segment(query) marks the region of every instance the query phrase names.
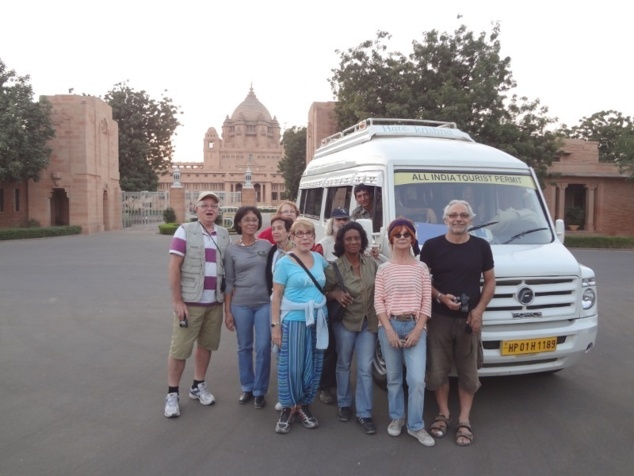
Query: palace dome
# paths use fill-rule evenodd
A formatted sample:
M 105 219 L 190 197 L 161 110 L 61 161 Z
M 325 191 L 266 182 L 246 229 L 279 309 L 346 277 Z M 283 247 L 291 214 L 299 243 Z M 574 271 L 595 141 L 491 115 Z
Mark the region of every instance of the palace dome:
M 231 117 L 231 121 L 239 121 L 241 120 L 249 122 L 256 122 L 260 120 L 271 122 L 272 118 L 268 110 L 256 97 L 252 87 L 251 87 L 246 99 L 235 109 Z

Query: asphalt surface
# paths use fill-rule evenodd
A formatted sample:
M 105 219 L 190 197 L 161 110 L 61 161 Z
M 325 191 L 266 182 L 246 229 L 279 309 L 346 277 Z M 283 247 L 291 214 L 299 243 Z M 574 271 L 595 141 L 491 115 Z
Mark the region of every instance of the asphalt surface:
M 458 448 L 453 441 L 454 429 L 432 449 L 424 447 L 406 434 L 394 439 L 385 432 L 389 420 L 385 391 L 374 388 L 374 418 L 380 432 L 366 437 L 355 422 L 337 422 L 335 407 L 315 402 L 311 408 L 321 423 L 318 429 L 306 430 L 297 422 L 288 435 L 275 435 L 276 374 L 273 369 L 267 407 L 261 410 L 236 403 L 239 395 L 235 336 L 224 328 L 220 350 L 213 355 L 207 381 L 218 402 L 208 408 L 186 397 L 193 374 L 192 362 L 188 362 L 181 388 L 181 418 L 168 419 L 163 416 L 167 355 L 171 329 L 170 302 L 167 280 L 169 238 L 141 229 L 81 236 L 0 242 L 0 475 L 243 475 L 256 474 L 295 475 L 377 475 L 381 474 L 442 475 L 562 475 L 631 474 L 634 463 L 634 384 L 631 375 L 634 346 L 630 345 L 634 334 L 631 270 L 634 266 L 634 252 L 578 252 L 583 261 L 598 269 L 602 319 L 596 348 L 575 367 L 556 374 L 486 379 L 477 396 L 472 417 L 475 440 L 470 448 Z M 436 413 L 432 394 L 427 395 L 425 415 L 428 425 Z

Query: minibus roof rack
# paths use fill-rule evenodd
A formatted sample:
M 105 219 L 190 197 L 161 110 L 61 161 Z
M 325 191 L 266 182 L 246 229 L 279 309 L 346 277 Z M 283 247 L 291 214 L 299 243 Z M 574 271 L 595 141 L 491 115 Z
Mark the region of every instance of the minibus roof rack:
M 470 136 L 457 128 L 456 123 L 444 121 L 390 118 L 368 118 L 344 130 L 323 139 L 320 147 L 315 154 L 316 158 L 323 153 L 345 148 L 355 144 L 365 142 L 379 136 L 386 137 L 427 137 L 459 140 L 473 142 Z

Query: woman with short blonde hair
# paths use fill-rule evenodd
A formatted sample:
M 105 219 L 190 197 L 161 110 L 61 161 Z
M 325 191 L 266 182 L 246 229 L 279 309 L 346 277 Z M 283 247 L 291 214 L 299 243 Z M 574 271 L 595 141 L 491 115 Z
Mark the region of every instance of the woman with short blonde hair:
M 273 344 L 279 348 L 278 365 L 278 383 L 279 399 L 282 409 L 275 431 L 282 434 L 289 432 L 291 423 L 295 417 L 299 417 L 303 426 L 310 429 L 318 426 L 317 419 L 311 414 L 309 406 L 318 391 L 323 363 L 323 354 L 328 345 L 328 333 L 326 319 L 326 299 L 322 292 L 326 281 L 325 272 L 328 262 L 319 254 L 311 251 L 315 238 L 315 228 L 309 220 L 297 219 L 291 228 L 291 238 L 294 244 L 293 250 L 277 262 L 273 277 L 273 293 L 271 299 L 271 320 Z

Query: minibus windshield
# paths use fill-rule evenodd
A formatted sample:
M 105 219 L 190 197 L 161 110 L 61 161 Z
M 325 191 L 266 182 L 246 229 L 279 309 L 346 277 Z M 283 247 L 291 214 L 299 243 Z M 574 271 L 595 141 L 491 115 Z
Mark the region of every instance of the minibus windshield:
M 537 186 L 531 175 L 463 172 L 396 170 L 395 175 L 395 193 L 394 197 L 395 217 L 404 216 L 416 222 L 420 241 L 446 233 L 443 217 L 445 207 L 453 199 L 466 200 L 472 207 L 474 214 L 470 230 L 473 235 L 482 237 L 493 244 L 543 244 L 551 242 L 554 238 L 543 205 L 537 192 Z

